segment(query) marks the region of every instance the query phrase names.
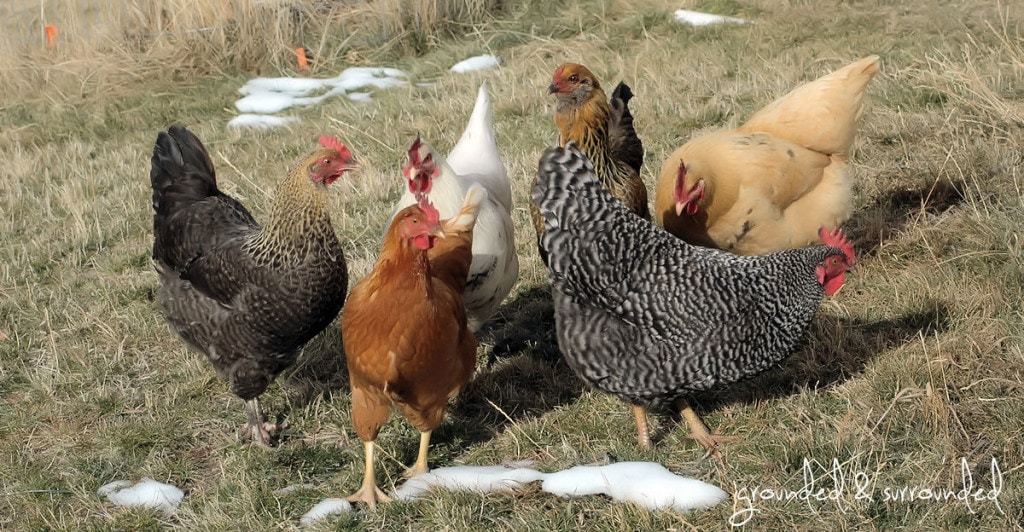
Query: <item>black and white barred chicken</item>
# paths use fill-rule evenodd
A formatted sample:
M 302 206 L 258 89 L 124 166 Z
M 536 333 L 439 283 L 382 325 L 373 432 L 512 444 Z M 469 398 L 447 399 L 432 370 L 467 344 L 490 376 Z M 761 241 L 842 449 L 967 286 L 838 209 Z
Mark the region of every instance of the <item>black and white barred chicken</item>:
M 151 161 L 154 219 L 153 259 L 161 281 L 157 301 L 170 327 L 194 348 L 203 353 L 236 395 L 246 402 L 247 423 L 242 427 L 254 443 L 266 445 L 277 426 L 266 422 L 258 398 L 279 373 L 295 362 L 301 347 L 334 320 L 343 305 L 347 289 L 347 266 L 328 212 L 327 187 L 356 165 L 348 148 L 332 137 L 322 136 L 322 147 L 300 161 L 280 185 L 265 224 L 261 227 L 240 202 L 218 190 L 213 164 L 202 142 L 183 126 L 173 126 L 158 135 Z
M 675 402 L 691 428 L 692 436 L 711 453 L 717 453 L 716 444 L 730 438 L 710 433 L 685 400 L 688 395 L 749 378 L 770 368 L 798 349 L 823 297 L 839 291 L 855 261 L 854 250 L 839 231 L 820 230 L 824 244 L 758 256 L 740 256 L 688 244 L 637 216 L 601 186 L 590 162 L 573 143 L 565 147 L 550 147 L 541 158 L 533 197 L 545 221 L 540 245 L 548 252 L 554 299 L 556 330 L 560 350 L 571 368 L 587 383 L 632 403 L 641 446 L 650 446 L 646 423 L 647 407 Z

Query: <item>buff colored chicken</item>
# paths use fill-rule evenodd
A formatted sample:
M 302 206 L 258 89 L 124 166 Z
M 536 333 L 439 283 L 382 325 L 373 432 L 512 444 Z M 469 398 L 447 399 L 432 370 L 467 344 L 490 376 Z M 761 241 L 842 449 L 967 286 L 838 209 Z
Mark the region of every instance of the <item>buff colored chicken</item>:
M 852 178 L 848 158 L 862 110 L 865 88 L 879 68 L 879 57 L 870 56 L 797 88 L 759 111 L 738 129 L 718 131 L 691 139 L 668 157 L 661 170 L 655 198 L 655 221 L 671 233 L 693 244 L 721 249 L 742 255 L 760 254 L 821 242 L 817 231 L 824 226 L 839 226 L 852 215 Z

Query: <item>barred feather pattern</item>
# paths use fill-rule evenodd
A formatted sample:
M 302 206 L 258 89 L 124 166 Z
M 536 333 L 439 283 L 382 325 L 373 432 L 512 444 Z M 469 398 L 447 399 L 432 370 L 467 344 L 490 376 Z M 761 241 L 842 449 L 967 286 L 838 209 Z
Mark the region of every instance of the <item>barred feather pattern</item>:
M 778 363 L 799 347 L 825 293 L 815 274 L 815 267 L 830 256 L 843 253 L 839 248 L 822 245 L 758 256 L 736 256 L 722 251 L 692 246 L 631 213 L 602 186 L 590 162 L 572 142 L 566 148 L 550 147 L 541 158 L 533 197 L 545 220 L 540 245 L 548 252 L 559 349 L 574 371 L 593 386 L 639 405 L 660 405 L 685 395 L 754 376 Z

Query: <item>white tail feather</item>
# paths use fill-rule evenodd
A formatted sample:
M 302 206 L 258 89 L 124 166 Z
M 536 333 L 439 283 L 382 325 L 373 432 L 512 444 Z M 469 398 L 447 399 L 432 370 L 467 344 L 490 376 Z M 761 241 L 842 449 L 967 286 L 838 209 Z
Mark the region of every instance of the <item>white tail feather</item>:
M 485 188 L 476 182 L 469 189 L 466 194 L 462 207 L 456 215 L 444 222 L 444 228 L 446 232 L 450 231 L 454 232 L 467 231 L 471 231 L 475 225 L 480 208 L 484 201 L 486 201 L 488 194 Z

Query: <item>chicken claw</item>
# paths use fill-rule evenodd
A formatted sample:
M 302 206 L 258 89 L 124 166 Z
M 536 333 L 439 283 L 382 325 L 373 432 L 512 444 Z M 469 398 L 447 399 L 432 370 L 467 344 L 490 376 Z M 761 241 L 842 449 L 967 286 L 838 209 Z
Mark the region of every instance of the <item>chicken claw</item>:
M 288 422 L 279 424 L 266 421 L 264 413 L 259 402 L 258 397 L 250 400 L 246 401 L 245 406 L 247 418 L 247 422 L 239 429 L 239 434 L 241 438 L 251 439 L 252 443 L 264 447 L 269 447 L 273 435 L 288 427 Z
M 349 502 L 362 502 L 366 504 L 374 511 L 378 502 L 384 503 L 391 502 L 392 499 L 388 496 L 377 486 L 364 484 L 357 492 L 346 498 Z
M 694 439 L 704 447 L 706 451 L 704 457 L 713 456 L 722 460 L 721 454 L 717 448 L 717 444 L 737 440 L 741 437 L 740 436 L 730 435 L 723 435 L 709 431 L 705 425 L 685 400 L 678 400 L 677 405 L 682 416 L 690 427 L 691 433 L 688 437 Z

